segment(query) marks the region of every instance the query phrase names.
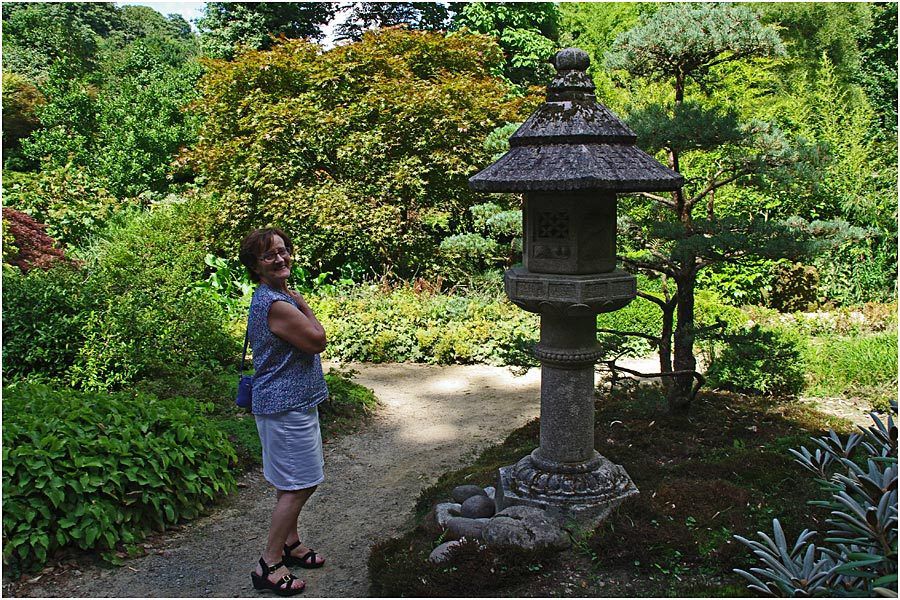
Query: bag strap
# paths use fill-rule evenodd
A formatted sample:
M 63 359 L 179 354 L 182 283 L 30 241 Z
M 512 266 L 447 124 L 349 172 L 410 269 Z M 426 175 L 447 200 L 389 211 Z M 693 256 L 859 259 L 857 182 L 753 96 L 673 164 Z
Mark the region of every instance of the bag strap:
M 249 316 L 248 318 L 247 328 L 245 332 L 245 338 L 244 342 L 242 359 L 240 367 L 240 374 L 242 377 L 245 369 L 246 356 L 247 352 L 249 339 Z

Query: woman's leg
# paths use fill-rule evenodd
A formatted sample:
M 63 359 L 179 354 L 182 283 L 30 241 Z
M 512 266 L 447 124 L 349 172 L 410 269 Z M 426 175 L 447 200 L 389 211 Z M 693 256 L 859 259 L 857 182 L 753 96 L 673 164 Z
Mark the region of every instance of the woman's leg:
M 285 545 L 290 535 L 297 536 L 297 522 L 301 509 L 316 488 L 315 486 L 305 489 L 288 491 L 284 490 L 277 490 L 276 505 L 273 512 L 265 550 L 263 556 L 264 561 L 268 564 L 273 564 L 281 561 Z M 270 574 L 269 579 L 275 581 L 290 571 L 284 567 Z M 294 583 L 295 588 L 301 585 L 299 581 Z M 261 568 L 257 567 L 257 573 L 261 575 Z

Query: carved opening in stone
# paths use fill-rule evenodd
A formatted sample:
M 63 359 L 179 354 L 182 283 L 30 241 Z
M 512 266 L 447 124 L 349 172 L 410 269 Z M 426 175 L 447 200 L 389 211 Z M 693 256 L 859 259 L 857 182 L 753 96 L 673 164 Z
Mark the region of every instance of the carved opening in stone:
M 567 241 L 569 237 L 569 212 L 558 212 L 540 211 L 538 213 L 537 226 L 534 233 L 535 239 L 550 239 L 554 240 Z

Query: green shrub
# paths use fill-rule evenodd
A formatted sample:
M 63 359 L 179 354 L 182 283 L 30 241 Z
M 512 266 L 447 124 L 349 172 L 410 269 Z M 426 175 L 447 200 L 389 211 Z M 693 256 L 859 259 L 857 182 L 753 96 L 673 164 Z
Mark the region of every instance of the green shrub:
M 807 393 L 818 396 L 866 395 L 880 408 L 886 408 L 888 399 L 896 397 L 898 366 L 898 337 L 896 331 L 858 337 L 835 336 L 809 339 L 804 359 L 807 364 Z
M 510 303 L 501 290 L 499 277 L 494 276 L 480 286 L 481 290 L 450 295 L 415 291 L 415 286 L 402 286 L 389 290 L 374 286 L 360 286 L 345 293 L 318 296 L 311 301 L 329 337 L 328 356 L 340 360 L 378 362 L 424 362 L 437 364 L 474 363 L 525 366 L 537 365 L 528 350 L 539 338 L 539 316 L 525 311 Z M 599 315 L 597 321 L 599 328 L 659 335 L 661 326 L 660 311 L 656 305 L 643 299 L 637 299 L 623 309 Z M 698 294 L 697 310 L 699 323 L 706 323 L 721 319 L 737 326 L 748 320 L 739 309 L 722 304 L 717 297 L 707 294 Z M 644 356 L 655 349 L 647 340 L 638 337 L 601 334 L 603 341 L 617 353 L 624 351 L 627 356 Z
M 65 378 L 85 340 L 83 330 L 95 302 L 86 286 L 87 273 L 71 265 L 61 264 L 49 270 L 34 269 L 25 275 L 16 267 L 5 267 L 3 275 L 2 334 L 3 372 L 6 379 L 35 375 L 50 378 Z
M 772 289 L 772 271 L 778 263 L 769 259 L 755 260 L 745 260 L 739 264 L 727 263 L 717 263 L 700 270 L 697 277 L 698 289 L 704 289 L 713 292 L 730 304 L 737 306 L 756 304 L 765 304 L 766 300 Z
M 206 505 L 232 490 L 235 482 L 229 467 L 237 458 L 230 444 L 202 415 L 210 406 L 181 398 L 161 400 L 147 395 L 85 393 L 36 385 L 15 384 L 3 388 L 3 560 L 15 569 L 35 570 L 41 568 L 55 548 L 70 547 L 104 552 L 108 558 L 119 545 L 134 544 L 149 532 L 199 515 Z
M 85 389 L 113 389 L 140 379 L 189 376 L 199 371 L 233 362 L 239 350 L 238 341 L 228 333 L 226 312 L 210 291 L 196 288 L 197 281 L 203 281 L 206 268 L 203 224 L 208 217 L 208 205 L 196 202 L 158 206 L 148 212 L 133 215 L 122 224 L 108 229 L 87 258 L 92 291 L 97 296 L 97 306 L 86 321 L 83 332 L 84 342 L 70 371 L 73 385 Z
M 84 244 L 94 235 L 100 232 L 112 216 L 127 207 L 128 203 L 117 200 L 91 175 L 84 169 L 70 163 L 59 167 L 46 169 L 34 174 L 18 174 L 10 171 L 4 172 L 4 204 L 21 211 L 47 225 L 47 234 L 56 239 L 65 246 L 75 247 Z
M 538 341 L 538 317 L 522 310 L 495 294 L 474 294 L 454 296 L 416 291 L 408 285 L 385 291 L 376 286 L 360 287 L 345 295 L 323 296 L 311 301 L 329 337 L 328 356 L 340 360 L 379 362 L 475 363 L 508 364 L 515 361 L 516 350 Z
M 212 61 L 198 85 L 203 98 L 193 105 L 202 121 L 198 142 L 190 152 L 191 161 L 208 181 L 208 185 L 224 198 L 218 229 L 225 253 L 233 255 L 243 233 L 257 224 L 272 223 L 284 228 L 293 236 L 299 266 L 315 271 L 335 271 L 347 261 L 360 265 L 367 272 L 391 271 L 403 277 L 420 273 L 432 260 L 448 219 L 457 219 L 479 199 L 466 185 L 467 178 L 489 161 L 489 152 L 481 145 L 486 135 L 499 124 L 517 118 L 522 101 L 508 96 L 509 86 L 491 74 L 504 59 L 500 48 L 486 36 L 386 29 L 366 33 L 360 41 L 339 46 L 328 52 L 305 40 L 285 40 L 266 51 L 246 51 L 231 61 Z
M 878 332 L 896 330 L 898 319 L 896 302 L 886 304 L 870 302 L 860 306 L 838 308 L 813 312 L 780 313 L 774 310 L 760 307 L 744 307 L 742 310 L 749 319 L 764 326 L 789 328 L 804 336 L 835 336 L 862 335 Z
M 2 75 L 2 95 L 3 117 L 2 146 L 6 157 L 18 150 L 19 140 L 26 137 L 39 126 L 40 122 L 36 114 L 38 109 L 46 100 L 33 83 L 21 75 L 4 71 Z
M 720 338 L 727 344 L 718 355 L 714 355 L 706 373 L 709 384 L 716 388 L 747 392 L 757 392 L 769 395 L 798 395 L 803 388 L 804 380 L 804 368 L 799 337 L 787 331 L 776 329 L 765 329 L 757 325 L 727 333 Z

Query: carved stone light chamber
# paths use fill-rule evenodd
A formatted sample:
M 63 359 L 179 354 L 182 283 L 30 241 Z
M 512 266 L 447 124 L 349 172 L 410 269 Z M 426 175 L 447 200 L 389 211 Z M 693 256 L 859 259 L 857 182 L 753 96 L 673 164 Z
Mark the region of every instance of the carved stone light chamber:
M 541 339 L 534 352 L 542 367 L 540 447 L 514 464 L 500 469 L 496 500 L 498 510 L 511 505 L 537 506 L 560 518 L 594 522 L 605 517 L 614 506 L 638 491 L 625 470 L 594 450 L 594 365 L 601 356 L 596 339 L 596 314 L 621 309 L 637 296 L 636 277 L 616 268 L 616 193 L 676 190 L 684 183 L 682 177 L 636 147 L 636 135 L 604 106 L 595 101 L 593 82 L 586 72 L 590 57 L 581 49 L 571 48 L 558 52 L 553 60 L 558 75 L 547 88 L 547 100 L 510 138 L 510 151 L 468 181 L 473 190 L 490 192 L 523 192 L 523 265 L 511 268 L 504 275 L 505 294 L 519 307 L 541 315 Z

